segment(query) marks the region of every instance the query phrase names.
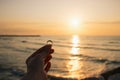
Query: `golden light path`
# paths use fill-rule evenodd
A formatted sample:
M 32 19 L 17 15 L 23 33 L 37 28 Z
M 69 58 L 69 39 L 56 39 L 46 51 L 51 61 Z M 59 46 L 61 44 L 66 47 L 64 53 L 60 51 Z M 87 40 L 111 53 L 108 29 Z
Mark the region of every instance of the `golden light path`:
M 77 48 L 79 45 L 79 37 L 76 35 L 74 35 L 72 39 L 72 48 L 70 53 L 75 54 L 73 55 L 78 54 L 79 48 Z
M 68 62 L 67 67 L 69 72 L 69 76 L 68 77 L 75 78 L 79 78 L 83 75 L 80 75 L 80 71 L 82 64 L 83 63 L 80 63 L 79 59 L 80 60 L 79 56 L 69 56 L 70 61 Z M 74 35 L 72 39 L 72 47 L 70 51 L 70 54 L 75 55 L 79 55 L 80 53 L 79 52 L 79 48 L 78 48 L 80 41 L 79 37 L 76 35 Z

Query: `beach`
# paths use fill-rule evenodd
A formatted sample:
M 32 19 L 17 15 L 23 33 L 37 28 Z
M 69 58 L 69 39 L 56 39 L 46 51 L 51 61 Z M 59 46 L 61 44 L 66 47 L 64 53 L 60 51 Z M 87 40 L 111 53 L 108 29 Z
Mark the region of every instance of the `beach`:
M 120 67 L 120 36 L 81 36 L 75 35 L 73 36 L 33 36 L 35 37 L 29 36 L 24 37 L 20 36 L 4 36 L 0 36 L 0 80 L 20 80 L 21 77 L 25 74 L 26 70 L 26 66 L 25 61 L 27 58 L 29 56 L 38 49 L 43 46 L 47 44 L 46 42 L 49 40 L 52 40 L 53 42 L 53 47 L 55 50 L 55 52 L 51 55 L 53 55 L 53 59 L 51 60 L 52 64 L 52 66 L 48 74 L 52 80 L 72 80 L 83 79 L 87 77 L 95 77 L 100 75 L 100 74 L 113 69 Z

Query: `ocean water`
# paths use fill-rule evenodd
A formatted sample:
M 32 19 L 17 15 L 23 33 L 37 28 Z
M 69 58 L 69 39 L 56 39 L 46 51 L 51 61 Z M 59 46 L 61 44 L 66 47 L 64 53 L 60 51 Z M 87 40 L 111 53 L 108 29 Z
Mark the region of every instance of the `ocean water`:
M 0 80 L 18 80 L 23 76 L 26 71 L 26 66 L 25 61 L 27 58 L 29 56 L 38 49 L 43 46 L 46 45 L 47 40 L 52 40 L 53 42 L 53 48 L 55 51 L 53 55 L 53 57 L 51 61 L 52 62 L 52 66 L 48 74 L 51 76 L 60 77 L 64 79 L 65 78 L 71 78 L 82 79 L 88 77 L 95 76 L 99 76 L 101 73 L 120 67 L 120 36 L 108 36 L 104 37 L 100 36 L 86 36 L 86 37 L 74 35 L 75 36 L 51 36 L 31 37 L 4 37 L 0 37 Z

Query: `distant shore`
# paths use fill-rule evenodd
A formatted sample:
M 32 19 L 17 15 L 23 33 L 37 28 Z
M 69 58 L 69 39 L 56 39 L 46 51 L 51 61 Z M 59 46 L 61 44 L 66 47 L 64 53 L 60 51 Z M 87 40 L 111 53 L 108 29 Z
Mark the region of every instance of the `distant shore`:
M 41 37 L 41 35 L 0 35 L 0 37 Z

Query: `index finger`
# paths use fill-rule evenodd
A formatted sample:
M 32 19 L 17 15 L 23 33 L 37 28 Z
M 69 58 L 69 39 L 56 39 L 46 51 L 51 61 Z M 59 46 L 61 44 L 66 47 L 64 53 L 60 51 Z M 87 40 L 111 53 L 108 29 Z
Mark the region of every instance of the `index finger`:
M 52 45 L 46 45 L 42 47 L 32 54 L 31 57 L 33 57 L 41 53 L 41 52 L 45 52 L 49 53 L 51 49 Z

